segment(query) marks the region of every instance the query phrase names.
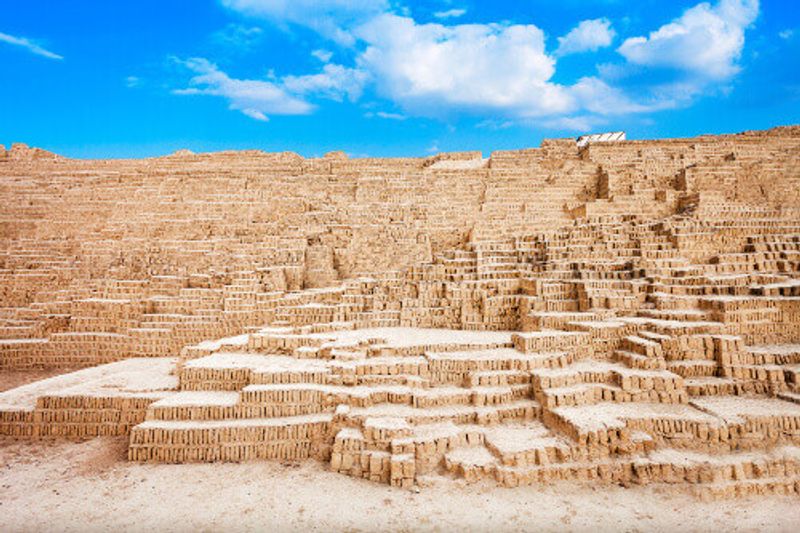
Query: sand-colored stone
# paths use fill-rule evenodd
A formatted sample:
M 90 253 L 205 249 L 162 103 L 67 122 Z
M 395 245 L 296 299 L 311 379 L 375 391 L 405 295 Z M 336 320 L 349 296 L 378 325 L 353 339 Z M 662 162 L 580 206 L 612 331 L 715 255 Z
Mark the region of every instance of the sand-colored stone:
M 130 461 L 170 463 L 318 459 L 342 474 L 400 487 L 418 486 L 445 469 L 472 482 L 483 478 L 510 487 L 563 480 L 689 486 L 702 498 L 800 492 L 800 127 L 724 136 L 593 144 L 579 149 L 572 139 L 545 141 L 539 149 L 492 153 L 488 159 L 472 152 L 403 159 L 350 159 L 338 152 L 319 159 L 259 152 L 181 153 L 148 160 L 78 161 L 17 145 L 0 153 L 0 297 L 0 370 L 85 369 L 0 393 L 0 433 L 17 438 L 127 436 Z

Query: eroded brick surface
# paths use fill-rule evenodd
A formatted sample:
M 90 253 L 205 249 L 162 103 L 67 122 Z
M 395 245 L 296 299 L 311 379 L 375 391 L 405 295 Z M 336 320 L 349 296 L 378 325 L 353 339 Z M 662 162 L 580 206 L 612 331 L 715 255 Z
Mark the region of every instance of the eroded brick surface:
M 463 153 L 404 159 L 303 158 L 291 153 L 234 152 L 125 161 L 75 161 L 18 145 L 0 154 L 0 296 L 0 369 L 87 368 L 0 394 L 0 432 L 25 438 L 130 435 L 130 460 L 164 462 L 320 459 L 336 472 L 405 487 L 445 471 L 472 479 L 487 477 L 508 486 L 568 479 L 594 479 L 608 482 L 689 484 L 704 498 L 800 491 L 800 130 L 794 127 L 727 136 L 595 144 L 579 149 L 572 140 L 545 141 L 541 148 L 491 154 Z

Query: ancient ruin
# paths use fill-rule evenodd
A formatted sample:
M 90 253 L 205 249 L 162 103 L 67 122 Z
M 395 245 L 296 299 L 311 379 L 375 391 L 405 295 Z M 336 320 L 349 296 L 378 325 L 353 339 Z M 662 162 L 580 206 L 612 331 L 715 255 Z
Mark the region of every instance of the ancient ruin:
M 652 141 L 581 142 L 570 139 L 544 141 L 539 149 L 441 154 L 427 158 L 351 159 L 341 152 L 310 160 L 293 153 L 231 152 L 196 154 L 186 151 L 146 160 L 73 160 L 18 144 L 0 151 L 0 371 L 61 368 L 64 374 L 0 393 L 0 434 L 29 439 L 129 435 L 129 461 L 182 463 L 268 459 L 325 461 L 332 471 L 402 487 L 418 486 L 437 475 L 485 478 L 510 486 L 574 479 L 631 484 L 669 483 L 707 497 L 800 492 L 800 126 L 738 134 Z

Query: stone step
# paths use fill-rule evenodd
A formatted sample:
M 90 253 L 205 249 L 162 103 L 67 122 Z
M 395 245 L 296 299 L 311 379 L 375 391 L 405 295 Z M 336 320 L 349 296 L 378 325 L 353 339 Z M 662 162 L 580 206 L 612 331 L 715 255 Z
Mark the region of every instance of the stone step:
M 597 360 L 583 360 L 567 367 L 559 369 L 541 369 L 533 371 L 532 375 L 534 388 L 537 392 L 559 387 L 566 387 L 584 384 L 606 384 L 616 386 L 627 392 L 636 392 L 653 390 L 660 391 L 681 391 L 684 387 L 682 377 L 665 370 L 647 370 L 632 368 L 615 363 Z
M 667 368 L 667 363 L 663 359 L 657 358 L 652 358 L 635 352 L 624 350 L 615 350 L 612 357 L 613 360 L 621 363 L 628 367 L 643 370 L 662 370 Z
M 599 360 L 583 360 L 562 368 L 544 369 L 533 370 L 531 374 L 534 391 L 541 391 L 553 388 L 592 383 L 605 383 L 613 380 L 613 370 L 624 368 L 619 365 Z
M 646 319 L 644 326 L 647 330 L 669 336 L 688 335 L 711 334 L 720 334 L 724 333 L 725 325 L 719 322 L 698 320 L 696 321 L 671 320 L 661 319 Z
M 707 312 L 699 310 L 691 309 L 652 309 L 648 310 L 642 310 L 638 312 L 639 316 L 658 319 L 676 321 L 703 321 L 707 320 L 708 316 Z
M 512 341 L 516 349 L 523 353 L 550 352 L 568 350 L 578 347 L 584 348 L 587 352 L 591 353 L 591 338 L 588 333 L 580 332 L 573 332 L 557 330 L 548 330 L 535 332 L 517 333 L 512 334 Z
M 258 459 L 273 459 L 294 460 L 317 456 L 329 440 L 328 436 L 332 414 L 317 414 L 293 417 L 258 419 L 234 419 L 179 421 L 171 420 L 149 420 L 132 428 L 128 456 L 130 461 L 175 463 L 229 461 L 235 462 Z
M 471 400 L 473 405 L 480 406 L 500 405 L 528 398 L 532 395 L 532 387 L 529 383 L 520 385 L 506 386 L 485 386 L 473 387 L 470 389 L 471 393 Z
M 710 360 L 684 360 L 680 361 L 667 361 L 667 370 L 685 378 L 713 377 L 718 375 L 719 367 L 718 362 Z
M 778 345 L 762 345 L 750 346 L 747 349 L 752 355 L 758 357 L 759 364 L 800 365 L 800 344 L 780 344 Z
M 383 403 L 366 407 L 355 407 L 346 409 L 345 418 L 358 425 L 363 424 L 364 419 L 372 417 L 399 417 L 403 418 L 413 425 L 449 422 L 461 425 L 468 424 L 489 425 L 498 423 L 505 420 L 513 420 L 517 419 L 530 420 L 541 417 L 542 411 L 540 404 L 532 399 L 521 399 L 501 405 L 476 406 L 470 404 L 450 405 L 426 408 L 419 408 L 407 405 Z
M 467 378 L 466 386 L 471 387 L 484 386 L 522 385 L 531 383 L 531 375 L 528 371 L 520 370 L 500 370 L 496 371 L 480 371 L 470 373 Z
M 630 335 L 623 338 L 622 345 L 622 350 L 633 352 L 649 358 L 658 358 L 663 359 L 663 351 L 660 344 L 652 340 L 635 335 Z
M 147 412 L 146 420 L 216 420 L 228 418 L 236 418 L 240 416 L 239 407 L 240 396 L 238 392 L 218 391 L 182 391 L 155 402 L 150 405 Z
M 477 372 L 500 371 L 524 371 L 528 372 L 535 368 L 558 367 L 567 365 L 575 359 L 567 352 L 550 352 L 524 353 L 511 348 L 499 348 L 488 350 L 445 352 L 427 352 L 426 357 L 429 361 L 430 374 L 431 380 L 435 383 L 447 383 L 460 385 L 465 383 L 471 374 Z
M 349 376 L 329 376 L 328 380 L 329 384 L 359 386 L 403 386 L 415 388 L 427 388 L 432 385 L 428 377 L 421 377 L 418 375 L 398 374 L 394 375 L 378 375 L 368 374 L 353 377 Z
M 564 434 L 584 445 L 595 447 L 626 448 L 632 431 L 643 431 L 663 441 L 668 441 L 673 446 L 716 445 L 729 443 L 730 433 L 719 430 L 724 424 L 717 416 L 698 409 L 684 403 L 616 403 L 602 402 L 597 404 L 574 407 L 560 407 L 543 411 L 543 421 L 547 426 Z
M 482 452 L 458 453 L 448 454 L 446 462 L 449 471 L 463 475 L 469 482 L 484 478 L 493 478 L 499 485 L 511 487 L 559 481 L 586 481 L 590 480 L 621 483 L 629 483 L 636 482 L 637 478 L 633 465 L 649 446 L 644 446 L 640 443 L 649 442 L 649 437 L 641 432 L 633 435 L 635 441 L 631 448 L 634 455 L 630 456 L 614 457 L 601 454 L 587 455 L 574 446 L 553 447 L 552 451 L 542 452 L 543 447 L 531 454 L 512 456 L 516 459 L 522 459 L 513 464 L 503 464 L 498 460 L 489 458 L 494 454 Z M 548 461 L 552 456 L 557 461 Z
M 648 295 L 648 300 L 653 302 L 658 310 L 684 310 L 693 311 L 698 309 L 700 299 L 694 296 L 689 296 L 678 294 L 673 294 L 665 292 L 655 292 Z M 668 286 L 662 285 L 658 289 L 668 289 Z
M 337 362 L 330 365 L 331 371 L 345 376 L 352 375 L 358 376 L 367 375 L 400 375 L 398 374 L 425 376 L 429 373 L 428 368 L 428 361 L 425 357 L 417 356 L 404 357 L 388 356 L 380 356 L 348 362 Z
M 582 384 L 565 387 L 549 389 L 536 393 L 535 397 L 545 409 L 550 409 L 561 407 L 569 407 L 590 405 L 602 402 L 626 403 L 635 402 L 664 403 L 680 403 L 688 401 L 688 396 L 684 390 L 658 391 L 654 389 L 634 391 L 627 391 L 615 385 L 605 384 Z
M 394 456 L 390 452 L 383 450 L 369 449 L 364 446 L 364 438 L 359 431 L 351 428 L 344 428 L 336 435 L 330 461 L 330 467 L 332 471 L 353 477 L 362 478 L 381 483 L 390 483 L 392 479 L 392 470 L 398 468 L 392 464 Z M 416 473 L 412 470 L 406 473 L 413 480 Z M 410 464 L 413 466 L 413 459 Z
M 645 330 L 639 330 L 636 336 L 661 344 L 664 342 L 672 339 L 671 336 L 653 332 Z
M 735 380 L 727 378 L 723 378 L 712 376 L 694 377 L 685 380 L 686 390 L 690 396 L 708 396 L 735 395 L 740 393 L 740 389 Z
M 595 320 L 599 317 L 596 313 L 588 312 L 558 312 L 534 311 L 529 313 L 526 322 L 530 327 L 528 331 L 538 331 L 550 329 L 565 329 L 566 324 L 572 322 L 577 322 L 589 320 Z
M 505 393 L 507 399 L 513 397 L 515 391 L 510 387 L 501 389 L 494 388 L 490 390 L 472 389 L 450 386 L 440 386 L 427 388 L 396 385 L 374 386 L 350 386 L 303 384 L 291 384 L 287 385 L 250 385 L 242 389 L 242 403 L 246 405 L 258 406 L 271 406 L 290 405 L 299 407 L 317 405 L 324 409 L 331 409 L 340 404 L 365 407 L 382 403 L 390 403 L 406 405 L 422 408 L 452 405 L 467 405 L 474 402 L 476 398 Z
M 226 391 L 238 391 L 248 384 L 297 383 L 325 383 L 331 372 L 324 361 L 309 359 L 299 359 L 285 356 L 221 352 L 188 361 L 179 368 L 179 375 L 182 390 Z
M 482 478 L 493 477 L 498 465 L 498 459 L 484 446 L 473 446 L 459 448 L 448 453 L 445 456 L 444 464 L 447 471 L 451 473 L 462 477 L 469 482 L 475 482 Z
M 556 436 L 546 427 L 538 422 L 530 422 L 526 424 L 505 425 L 487 428 L 484 433 L 484 442 L 486 447 L 498 460 L 500 464 L 510 466 L 523 466 L 548 464 L 565 460 L 570 456 L 570 442 L 562 437 Z

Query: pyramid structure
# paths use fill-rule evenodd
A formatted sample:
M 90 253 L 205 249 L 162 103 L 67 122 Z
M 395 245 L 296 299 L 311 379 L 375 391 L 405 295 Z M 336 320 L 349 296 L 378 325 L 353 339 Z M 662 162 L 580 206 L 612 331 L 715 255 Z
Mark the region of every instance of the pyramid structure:
M 426 158 L 352 159 L 339 152 L 314 159 L 255 151 L 176 155 L 144 160 L 72 160 L 20 145 L 0 150 L 0 312 L 0 371 L 54 368 L 66 373 L 0 394 L 0 433 L 21 438 L 88 438 L 105 435 L 128 435 L 130 461 L 182 463 L 267 459 L 324 461 L 335 472 L 403 487 L 419 485 L 437 474 L 490 479 L 507 486 L 573 479 L 686 486 L 704 497 L 800 492 L 800 126 L 684 139 L 576 144 L 572 139 L 546 140 L 538 149 L 440 154 Z

